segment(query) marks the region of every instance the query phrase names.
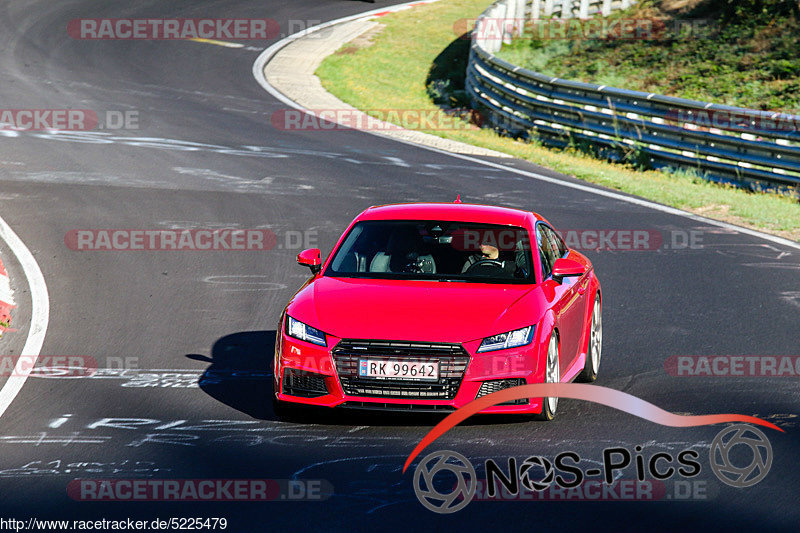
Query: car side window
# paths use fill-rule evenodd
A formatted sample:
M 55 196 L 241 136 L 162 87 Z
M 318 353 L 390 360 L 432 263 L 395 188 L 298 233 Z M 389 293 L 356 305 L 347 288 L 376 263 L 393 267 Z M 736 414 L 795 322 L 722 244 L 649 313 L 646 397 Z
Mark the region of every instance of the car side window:
M 543 226 L 544 229 L 554 253 L 556 258 L 560 258 L 564 257 L 568 253 L 568 249 L 564 241 L 560 236 L 555 230 L 548 226 Z
M 546 233 L 546 227 L 539 223 L 536 227 L 536 236 L 539 253 L 542 265 L 543 275 L 543 280 L 550 276 L 554 262 L 556 258 L 555 254 Z

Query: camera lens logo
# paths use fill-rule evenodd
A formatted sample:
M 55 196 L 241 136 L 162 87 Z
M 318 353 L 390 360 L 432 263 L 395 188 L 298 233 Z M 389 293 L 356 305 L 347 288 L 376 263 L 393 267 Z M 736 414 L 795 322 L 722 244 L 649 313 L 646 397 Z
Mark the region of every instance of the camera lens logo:
M 475 470 L 471 463 L 462 455 L 456 452 L 445 450 L 441 450 L 428 455 L 419 463 L 415 470 L 413 482 L 416 495 L 420 502 L 429 510 L 443 514 L 449 514 L 460 510 L 470 503 L 477 490 L 477 478 Z M 440 477 L 440 482 L 435 486 L 435 476 L 443 472 L 448 473 Z M 450 490 L 441 493 L 438 489 L 445 487 Z
M 770 442 L 764 434 L 753 426 L 742 424 L 737 424 L 728 427 L 721 431 L 712 441 L 709 456 L 710 463 L 714 474 L 724 483 L 735 488 L 745 488 L 755 485 L 765 478 L 771 468 L 773 456 Z M 752 459 L 749 465 L 743 467 L 735 465 L 731 457 L 732 450 L 738 446 L 740 451 L 745 446 L 749 447 L 752 454 Z
M 537 491 L 542 491 L 548 488 L 553 482 L 555 475 L 554 469 L 552 463 L 546 458 L 539 456 L 533 456 L 526 459 L 521 466 L 519 471 L 520 475 L 520 480 L 523 486 L 530 490 Z M 543 477 L 539 480 L 531 479 L 531 469 L 535 467 L 541 468 L 544 472 Z

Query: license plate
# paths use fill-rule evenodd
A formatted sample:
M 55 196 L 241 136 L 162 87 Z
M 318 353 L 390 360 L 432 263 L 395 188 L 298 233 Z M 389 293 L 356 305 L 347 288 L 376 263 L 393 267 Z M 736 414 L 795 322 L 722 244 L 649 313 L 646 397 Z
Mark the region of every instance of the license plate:
M 359 362 L 359 377 L 383 379 L 420 380 L 429 380 L 433 381 L 438 380 L 439 374 L 438 362 L 416 362 L 391 360 L 371 359 L 361 359 Z

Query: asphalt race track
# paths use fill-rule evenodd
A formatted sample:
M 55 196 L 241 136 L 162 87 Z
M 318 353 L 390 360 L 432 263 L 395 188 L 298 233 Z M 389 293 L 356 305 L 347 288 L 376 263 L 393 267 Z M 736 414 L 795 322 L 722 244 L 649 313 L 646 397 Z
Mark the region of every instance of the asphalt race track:
M 800 250 L 678 216 L 542 181 L 359 132 L 285 132 L 271 127 L 269 115 L 287 107 L 264 92 L 251 75 L 253 61 L 270 42 L 246 42 L 238 49 L 191 41 L 81 41 L 67 36 L 66 23 L 74 18 L 175 17 L 274 18 L 286 34 L 291 21 L 330 20 L 373 8 L 372 4 L 347 0 L 122 2 L 13 0 L 0 5 L 3 45 L 0 54 L 0 108 L 137 111 L 139 128 L 70 134 L 35 132 L 0 135 L 0 214 L 33 253 L 47 282 L 51 317 L 41 355 L 93 357 L 100 369 L 92 378 L 30 377 L 0 419 L 0 518 L 75 519 L 225 517 L 231 531 L 456 530 L 616 529 L 797 530 L 799 479 L 798 378 L 671 377 L 664 361 L 676 355 L 800 356 Z M 295 264 L 298 234 L 327 253 L 351 218 L 369 205 L 413 201 L 452 201 L 458 193 L 466 201 L 510 206 L 539 211 L 561 230 L 645 230 L 661 236 L 667 245 L 651 250 L 588 250 L 604 288 L 604 351 L 598 385 L 621 390 L 680 414 L 738 413 L 759 416 L 784 428 L 785 434 L 765 429 L 775 456 L 769 475 L 754 487 L 738 489 L 721 484 L 708 467 L 707 450 L 721 426 L 670 429 L 591 402 L 562 400 L 554 423 L 488 417 L 457 427 L 424 452 L 453 449 L 476 463 L 572 451 L 597 462 L 607 446 L 642 447 L 644 457 L 659 451 L 699 450 L 707 497 L 656 501 L 475 502 L 451 516 L 427 511 L 414 496 L 411 471 L 401 475 L 402 462 L 438 418 L 430 416 L 324 414 L 294 423 L 277 422 L 269 403 L 272 350 L 279 313 L 308 272 Z M 81 502 L 67 495 L 68 483 L 75 479 L 240 479 L 325 480 L 333 493 L 321 501 L 227 502 Z M 65 234 L 76 229 L 230 228 L 271 229 L 278 244 L 270 251 L 73 251 L 65 243 Z M 29 294 L 21 267 L 2 241 L 0 253 L 14 281 L 19 308 L 13 317 L 18 330 L 0 340 L 2 355 L 18 354 L 27 332 Z M 510 166 L 572 180 L 526 163 L 503 161 Z M 696 247 L 670 246 L 687 236 L 695 236 Z

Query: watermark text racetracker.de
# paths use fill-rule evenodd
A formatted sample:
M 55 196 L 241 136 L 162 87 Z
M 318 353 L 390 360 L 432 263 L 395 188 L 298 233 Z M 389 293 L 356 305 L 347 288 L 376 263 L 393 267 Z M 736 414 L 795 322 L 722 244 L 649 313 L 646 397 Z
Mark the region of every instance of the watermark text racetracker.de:
M 744 135 L 756 135 L 760 132 L 785 133 L 792 133 L 800 130 L 800 115 L 797 110 L 770 110 L 758 111 L 738 109 L 687 109 L 678 108 L 668 110 L 664 119 L 666 124 L 686 129 L 708 131 L 712 133 L 721 133 L 721 130 L 736 130 L 745 132 Z
M 598 480 L 586 480 L 574 488 L 565 488 L 555 483 L 540 491 L 531 491 L 521 487 L 512 492 L 504 486 L 494 486 L 493 495 L 489 495 L 491 485 L 485 480 L 478 480 L 474 501 L 647 501 L 670 500 L 703 500 L 712 499 L 708 492 L 707 482 L 703 480 L 676 480 L 671 483 L 655 480 L 620 479 L 609 483 Z
M 67 34 L 74 40 L 204 40 L 221 41 L 242 40 L 249 41 L 282 38 L 318 25 L 323 21 L 319 19 L 288 19 L 285 24 L 285 31 L 281 31 L 280 23 L 276 19 L 268 18 L 81 18 L 70 20 L 67 26 Z M 325 28 L 309 34 L 308 38 L 325 38 L 330 35 L 331 29 Z
M 800 356 L 754 355 L 713 355 L 709 356 L 687 355 L 676 355 L 668 358 L 664 364 L 665 370 L 669 375 L 679 377 L 800 377 Z
M 610 19 L 598 17 L 584 19 L 580 18 L 546 18 L 533 22 L 528 19 L 508 17 L 484 17 L 480 19 L 458 19 L 453 26 L 453 31 L 458 36 L 475 40 L 492 41 L 507 39 L 509 35 L 514 34 L 516 39 L 528 39 L 541 41 L 552 40 L 572 40 L 635 41 L 639 40 L 656 41 L 697 39 L 710 37 L 719 29 L 717 24 L 709 19 L 618 18 Z M 520 29 L 525 29 L 520 38 L 517 33 Z
M 568 229 L 561 232 L 567 246 L 580 251 L 645 251 L 668 250 L 694 250 L 703 248 L 703 232 L 698 230 L 674 230 L 664 231 L 652 229 Z
M 339 109 L 317 109 L 307 112 L 291 109 L 279 110 L 271 114 L 270 120 L 273 127 L 282 131 L 344 131 L 354 129 L 364 131 L 386 131 L 417 130 L 440 131 L 445 130 L 456 131 L 477 130 L 483 121 L 482 114 L 473 110 L 456 110 L 446 113 L 438 109 L 371 109 L 362 111 L 350 108 Z
M 41 354 L 37 356 L 25 355 L 0 355 L 0 378 L 20 376 L 27 376 L 54 379 L 71 379 L 92 377 L 113 372 L 122 372 L 139 369 L 139 356 L 106 356 L 98 358 L 87 355 L 49 355 Z
M 212 228 L 204 229 L 76 229 L 68 231 L 64 238 L 65 245 L 72 251 L 266 251 L 275 249 L 298 250 L 316 246 L 318 234 L 317 230 L 287 230 L 278 234 L 269 229 L 228 229 Z
M 139 501 L 143 502 L 162 501 L 281 501 L 323 501 L 331 497 L 334 491 L 330 481 L 319 479 L 173 479 L 133 478 L 131 479 L 77 479 L 70 481 L 67 487 L 67 494 L 71 499 L 81 501 Z
M 140 122 L 139 112 L 135 110 L 114 110 L 98 111 L 90 109 L 60 109 L 31 108 L 27 109 L 0 109 L 0 131 L 22 132 L 27 131 L 90 131 L 103 129 L 108 130 L 138 130 Z
M 695 250 L 703 248 L 703 232 L 698 230 L 673 230 L 665 231 L 653 229 L 567 229 L 560 232 L 567 247 L 580 251 L 646 251 L 669 250 Z M 454 234 L 452 243 L 454 248 L 461 250 L 476 251 L 480 244 L 488 244 L 496 247 L 502 251 L 514 251 L 518 246 L 531 247 L 526 233 L 515 230 L 487 230 L 481 231 L 468 230 Z
M 0 377 L 6 377 L 25 376 L 29 375 L 43 377 L 63 377 L 68 378 L 89 377 L 95 374 L 98 368 L 98 362 L 94 357 L 82 355 L 40 355 L 36 356 L 24 355 L 2 355 L 0 359 Z M 121 360 L 122 358 L 109 358 Z
M 277 20 L 267 18 L 259 19 L 201 18 L 176 18 L 172 19 L 144 18 L 131 19 L 127 18 L 85 18 L 70 20 L 67 26 L 67 33 L 71 38 L 81 40 L 171 40 L 204 39 L 224 40 L 229 39 L 252 40 L 264 40 L 276 38 L 281 33 Z
M 569 229 L 560 231 L 567 247 L 580 251 L 646 251 L 669 250 L 694 250 L 703 248 L 703 232 L 698 230 L 676 230 L 664 231 L 652 229 Z M 453 233 L 451 244 L 457 250 L 474 252 L 479 250 L 482 243 L 496 247 L 501 251 L 513 251 L 521 249 L 530 249 L 529 237 L 525 231 L 513 230 L 485 229 L 487 230 L 458 230 Z

